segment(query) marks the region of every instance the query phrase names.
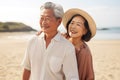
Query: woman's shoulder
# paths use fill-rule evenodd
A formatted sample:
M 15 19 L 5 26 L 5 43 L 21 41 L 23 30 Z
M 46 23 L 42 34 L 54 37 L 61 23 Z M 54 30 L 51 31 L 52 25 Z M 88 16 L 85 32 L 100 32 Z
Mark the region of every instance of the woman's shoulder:
M 85 43 L 84 43 L 81 48 L 81 50 L 82 54 L 87 55 L 91 55 L 91 52 L 89 46 Z

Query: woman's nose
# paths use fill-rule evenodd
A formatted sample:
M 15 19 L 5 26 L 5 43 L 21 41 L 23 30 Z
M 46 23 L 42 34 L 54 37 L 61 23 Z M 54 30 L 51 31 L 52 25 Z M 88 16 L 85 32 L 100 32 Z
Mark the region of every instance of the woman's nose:
M 74 24 L 70 27 L 74 29 L 75 27 L 76 29 L 76 25 Z

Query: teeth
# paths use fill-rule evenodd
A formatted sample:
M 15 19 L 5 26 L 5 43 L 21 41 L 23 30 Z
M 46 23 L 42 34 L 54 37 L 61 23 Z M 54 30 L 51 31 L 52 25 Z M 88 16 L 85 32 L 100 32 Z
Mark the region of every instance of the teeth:
M 72 31 L 70 32 L 74 34 L 78 32 Z

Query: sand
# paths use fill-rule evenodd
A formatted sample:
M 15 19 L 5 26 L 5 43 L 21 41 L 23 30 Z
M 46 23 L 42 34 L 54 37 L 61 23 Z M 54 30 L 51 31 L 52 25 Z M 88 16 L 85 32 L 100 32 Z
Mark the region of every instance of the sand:
M 24 54 L 26 47 L 27 47 L 28 39 L 27 37 L 22 37 L 31 34 L 33 33 L 30 33 L 20 32 L 18 33 L 0 33 L 0 80 L 22 80 L 22 75 L 23 69 L 20 64 L 21 64 Z M 93 58 L 93 63 L 95 74 L 95 80 L 120 80 L 120 40 L 91 40 L 88 44 L 91 50 Z M 18 36 L 20 37 L 15 37 Z

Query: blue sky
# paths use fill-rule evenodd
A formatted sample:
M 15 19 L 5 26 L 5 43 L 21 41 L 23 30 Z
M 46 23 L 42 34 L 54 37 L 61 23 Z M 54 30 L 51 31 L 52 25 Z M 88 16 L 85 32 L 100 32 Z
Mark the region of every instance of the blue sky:
M 41 5 L 42 4 L 47 1 L 50 1 L 61 4 L 63 7 L 65 12 L 67 9 L 74 8 L 79 8 L 84 10 L 90 14 L 94 19 L 97 25 L 97 27 L 109 27 L 120 26 L 120 17 L 119 19 L 120 15 L 120 0 L 0 0 L 0 21 L 2 22 L 11 21 L 18 22 L 22 22 L 38 30 L 40 29 L 39 26 L 39 18 L 40 12 L 39 8 Z

